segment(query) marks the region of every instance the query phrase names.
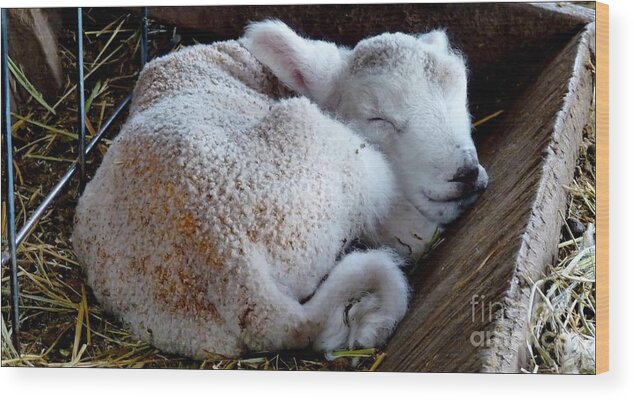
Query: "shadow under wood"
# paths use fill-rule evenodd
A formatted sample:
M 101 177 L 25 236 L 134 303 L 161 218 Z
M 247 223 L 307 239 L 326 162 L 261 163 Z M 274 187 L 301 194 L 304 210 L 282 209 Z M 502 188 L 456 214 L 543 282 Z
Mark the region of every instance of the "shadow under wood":
M 539 277 L 555 255 L 561 223 L 558 212 L 564 208 L 565 187 L 572 179 L 576 156 L 592 95 L 592 75 L 585 65 L 590 59 L 594 36 L 592 11 L 569 5 L 545 4 L 482 3 L 476 4 L 317 5 L 303 6 L 169 7 L 150 8 L 150 16 L 160 21 L 204 34 L 205 41 L 239 38 L 247 22 L 276 17 L 310 37 L 330 40 L 352 46 L 362 38 L 386 31 L 422 32 L 439 27 L 445 28 L 451 40 L 466 56 L 470 69 L 470 105 L 475 121 L 500 110 L 504 113 L 474 131 L 480 159 L 490 175 L 490 186 L 475 206 L 448 229 L 444 243 L 425 260 L 411 277 L 414 293 L 408 314 L 387 346 L 387 356 L 379 368 L 384 371 L 487 372 L 518 372 L 526 343 L 527 311 L 531 282 Z

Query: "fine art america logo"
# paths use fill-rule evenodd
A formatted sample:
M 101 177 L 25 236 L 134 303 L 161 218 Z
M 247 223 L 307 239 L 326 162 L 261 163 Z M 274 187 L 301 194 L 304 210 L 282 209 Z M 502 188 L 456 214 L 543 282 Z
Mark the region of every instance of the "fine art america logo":
M 485 327 L 490 325 L 496 316 L 504 312 L 504 307 L 502 303 L 497 301 L 486 301 L 484 296 L 475 294 L 471 299 L 471 317 L 472 323 Z M 484 330 L 474 330 L 470 336 L 470 343 L 475 347 L 486 347 L 490 346 L 494 335 L 494 331 Z

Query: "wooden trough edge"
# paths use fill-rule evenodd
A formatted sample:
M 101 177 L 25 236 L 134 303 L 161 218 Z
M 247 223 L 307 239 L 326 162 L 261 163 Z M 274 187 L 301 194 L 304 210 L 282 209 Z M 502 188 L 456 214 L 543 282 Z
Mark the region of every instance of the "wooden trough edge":
M 555 258 L 560 231 L 563 221 L 561 212 L 565 209 L 567 195 L 565 187 L 571 183 L 574 176 L 574 168 L 582 138 L 583 128 L 587 121 L 593 96 L 593 78 L 588 64 L 594 52 L 595 44 L 595 22 L 587 25 L 585 29 L 575 37 L 569 45 L 577 45 L 577 52 L 572 73 L 568 81 L 567 92 L 561 109 L 556 117 L 551 138 L 542 167 L 542 173 L 528 223 L 521 240 L 510 285 L 502 301 L 503 316 L 493 321 L 490 327 L 492 334 L 491 345 L 481 351 L 482 372 L 497 373 L 517 373 L 526 360 L 531 284 L 541 278 L 547 267 Z

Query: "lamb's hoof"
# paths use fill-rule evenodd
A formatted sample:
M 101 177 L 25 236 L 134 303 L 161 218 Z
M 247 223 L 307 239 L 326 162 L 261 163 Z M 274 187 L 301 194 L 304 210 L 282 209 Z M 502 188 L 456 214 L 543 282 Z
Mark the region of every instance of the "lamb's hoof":
M 371 348 L 383 345 L 392 333 L 397 324 L 398 320 L 392 316 L 388 315 L 381 307 L 379 297 L 373 294 L 368 294 L 357 301 L 350 307 L 346 317 L 346 321 L 350 328 L 347 344 L 349 349 Z

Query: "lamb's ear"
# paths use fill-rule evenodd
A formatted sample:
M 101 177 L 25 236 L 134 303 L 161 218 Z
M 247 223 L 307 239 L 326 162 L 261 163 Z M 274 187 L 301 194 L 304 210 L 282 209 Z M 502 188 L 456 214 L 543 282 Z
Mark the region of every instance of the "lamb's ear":
M 333 89 L 336 77 L 344 64 L 345 50 L 341 50 L 333 43 L 311 40 L 302 38 L 281 21 L 269 20 L 250 24 L 246 29 L 242 42 L 245 46 L 259 61 L 265 65 L 286 85 L 291 89 L 319 103 L 324 102 Z
M 445 31 L 440 29 L 438 29 L 422 34 L 418 35 L 418 39 L 440 51 L 449 51 L 450 47 L 448 38 Z

